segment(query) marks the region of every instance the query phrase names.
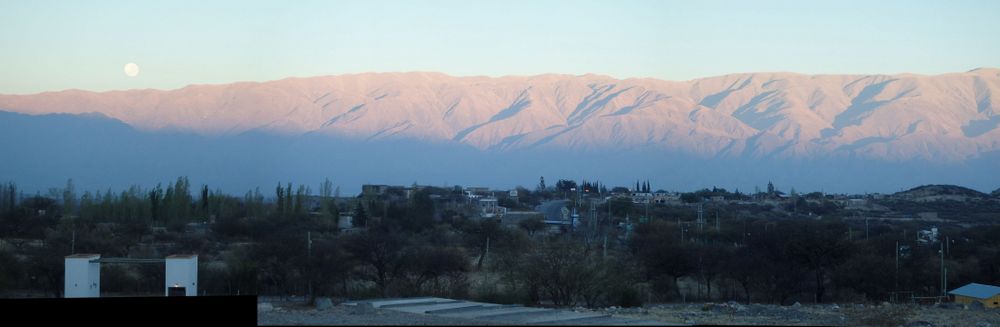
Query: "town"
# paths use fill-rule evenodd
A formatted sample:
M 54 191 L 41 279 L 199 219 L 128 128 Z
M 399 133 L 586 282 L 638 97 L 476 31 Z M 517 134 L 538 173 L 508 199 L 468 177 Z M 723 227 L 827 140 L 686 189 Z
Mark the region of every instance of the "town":
M 239 198 L 205 186 L 194 190 L 185 176 L 165 186 L 78 194 L 72 181 L 45 194 L 25 195 L 11 182 L 0 189 L 0 298 L 67 297 L 69 257 L 88 253 L 119 260 L 195 255 L 197 288 L 187 290 L 192 296 L 254 294 L 277 301 L 316 303 L 317 298 L 336 303 L 377 298 L 432 297 L 554 308 L 640 308 L 659 303 L 728 303 L 730 307 L 764 304 L 784 306 L 823 303 L 934 305 L 995 308 L 998 294 L 966 293 L 963 289 L 1000 290 L 1000 270 L 1000 190 L 988 194 L 953 185 L 927 185 L 892 194 L 830 194 L 780 189 L 771 183 L 750 192 L 712 188 L 689 192 L 667 191 L 643 178 L 628 186 L 560 179 L 550 185 L 543 176 L 533 186 L 499 190 L 483 187 L 365 184 L 357 196 L 343 196 L 329 179 L 320 183 L 315 194 L 310 186 L 279 183 L 267 197 L 258 187 Z M 98 296 L 163 296 L 164 270 L 154 265 L 106 265 L 100 268 Z

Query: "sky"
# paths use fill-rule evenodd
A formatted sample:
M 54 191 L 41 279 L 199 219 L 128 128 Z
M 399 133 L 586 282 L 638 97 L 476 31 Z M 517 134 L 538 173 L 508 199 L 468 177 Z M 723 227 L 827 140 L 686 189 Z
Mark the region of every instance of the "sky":
M 937 74 L 966 71 L 981 67 L 1000 67 L 1000 1 L 567 1 L 435 1 L 92 1 L 0 0 L 0 94 L 25 94 L 72 89 L 99 91 L 142 88 L 173 89 L 192 84 L 213 84 L 369 72 L 435 71 L 457 76 L 487 76 L 596 73 L 618 78 L 647 77 L 680 81 L 732 73 L 778 71 L 814 74 Z M 136 63 L 140 71 L 132 78 L 123 69 L 127 63 Z

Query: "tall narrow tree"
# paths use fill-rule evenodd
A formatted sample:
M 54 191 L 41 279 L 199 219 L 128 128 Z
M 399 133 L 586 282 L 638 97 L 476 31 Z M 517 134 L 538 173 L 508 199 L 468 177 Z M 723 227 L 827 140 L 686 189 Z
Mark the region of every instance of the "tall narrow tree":
M 75 212 L 76 206 L 76 197 L 74 184 L 72 179 L 68 179 L 65 188 L 62 193 L 63 201 L 64 214 L 69 215 Z
M 280 182 L 276 188 L 276 213 L 280 216 L 284 216 L 285 212 L 285 207 L 284 190 Z

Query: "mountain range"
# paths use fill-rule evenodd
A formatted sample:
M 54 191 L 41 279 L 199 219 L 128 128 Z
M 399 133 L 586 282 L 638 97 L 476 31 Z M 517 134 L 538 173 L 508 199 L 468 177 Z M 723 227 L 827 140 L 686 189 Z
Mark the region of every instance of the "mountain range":
M 850 185 L 871 190 L 892 190 L 927 183 L 956 183 L 942 178 L 974 181 L 981 190 L 993 190 L 1000 181 L 996 173 L 985 167 L 1000 167 L 1000 100 L 993 96 L 1000 91 L 1000 69 L 982 68 L 967 72 L 938 75 L 807 75 L 791 73 L 734 74 L 679 82 L 645 78 L 617 79 L 599 75 L 555 75 L 488 77 L 456 77 L 438 73 L 372 73 L 212 85 L 193 85 L 173 90 L 132 90 L 101 92 L 70 90 L 27 95 L 0 95 L 0 109 L 9 112 L 0 121 L 60 116 L 64 119 L 106 120 L 117 122 L 134 134 L 153 135 L 163 139 L 192 138 L 222 142 L 239 149 L 238 140 L 265 138 L 310 145 L 305 153 L 351 144 L 356 160 L 365 161 L 369 151 L 383 151 L 389 159 L 403 143 L 410 149 L 429 147 L 437 150 L 412 154 L 432 158 L 442 153 L 464 153 L 448 162 L 425 159 L 430 170 L 454 165 L 512 160 L 531 172 L 509 171 L 524 185 L 532 185 L 525 178 L 546 172 L 587 174 L 592 178 L 623 178 L 658 176 L 681 189 L 714 183 L 726 186 L 723 176 L 744 182 L 765 183 L 769 178 L 816 187 Z M 899 177 L 882 185 L 871 179 L 878 166 Z M 684 181 L 661 167 L 685 167 L 692 180 Z M 476 181 L 506 185 L 514 176 L 506 175 Z M 378 171 L 357 171 L 350 174 L 368 174 L 371 182 L 378 182 Z M 547 167 L 560 159 L 573 169 Z M 470 179 L 453 169 L 455 182 Z M 840 180 L 839 173 L 859 179 L 854 182 Z M 831 178 L 826 183 L 809 170 Z M 422 179 L 421 170 L 407 180 Z M 191 142 L 190 151 L 205 142 Z M 0 143 L 12 148 L 20 142 Z M 61 146 L 54 140 L 46 146 Z

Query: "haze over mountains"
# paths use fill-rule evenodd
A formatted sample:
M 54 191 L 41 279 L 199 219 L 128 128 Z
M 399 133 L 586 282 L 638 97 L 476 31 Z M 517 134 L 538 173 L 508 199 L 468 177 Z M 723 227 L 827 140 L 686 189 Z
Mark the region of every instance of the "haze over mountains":
M 650 79 L 618 79 L 597 75 L 544 75 L 524 77 L 455 77 L 437 73 L 373 73 L 213 85 L 194 85 L 174 90 L 134 90 L 97 93 L 75 90 L 26 95 L 0 95 L 0 123 L 7 125 L 3 137 L 32 141 L 0 142 L 0 151 L 25 154 L 2 163 L 4 171 L 25 170 L 0 178 L 21 179 L 31 176 L 33 148 L 64 148 L 67 141 L 48 138 L 56 128 L 78 148 L 94 147 L 127 157 L 150 157 L 156 151 L 174 154 L 155 165 L 173 173 L 212 175 L 200 171 L 244 171 L 242 176 L 205 176 L 206 181 L 242 186 L 269 185 L 278 179 L 315 183 L 314 177 L 346 175 L 369 182 L 478 183 L 500 186 L 533 185 L 539 175 L 555 178 L 590 178 L 625 184 L 639 177 L 661 180 L 661 188 L 684 190 L 713 185 L 744 188 L 776 180 L 804 190 L 853 191 L 893 191 L 925 183 L 954 183 L 989 191 L 1000 185 L 1000 127 L 1000 69 L 987 68 L 945 75 L 806 75 L 790 73 L 736 74 L 679 82 Z M 287 178 L 245 161 L 252 157 L 270 163 L 269 155 L 286 161 L 272 168 L 290 171 Z M 92 173 L 69 166 L 49 168 L 80 178 Z M 136 148 L 118 151 L 105 146 L 128 139 L 136 140 Z M 93 139 L 111 126 L 123 133 L 120 139 Z M 109 161 L 94 167 L 109 167 L 126 163 Z M 146 149 L 141 142 L 155 142 L 159 146 Z M 189 140 L 185 146 L 174 146 L 177 140 Z M 72 161 L 79 158 L 61 157 L 49 159 Z

